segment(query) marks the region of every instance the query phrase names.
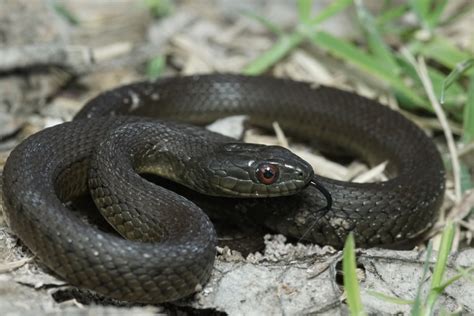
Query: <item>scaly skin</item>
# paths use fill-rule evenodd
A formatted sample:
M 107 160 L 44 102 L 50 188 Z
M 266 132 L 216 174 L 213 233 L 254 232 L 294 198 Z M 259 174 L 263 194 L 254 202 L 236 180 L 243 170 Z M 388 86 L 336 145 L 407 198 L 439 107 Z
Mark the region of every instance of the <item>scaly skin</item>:
M 156 303 L 178 299 L 194 292 L 197 285 L 205 283 L 211 273 L 215 252 L 215 232 L 208 218 L 194 203 L 163 188 L 154 186 L 134 174 L 131 169 L 116 172 L 116 181 L 109 181 L 111 187 L 128 184 L 129 194 L 124 194 L 120 202 L 109 196 L 109 188 L 95 178 L 101 168 L 112 169 L 115 165 L 128 166 L 110 161 L 105 168 L 91 161 L 96 146 L 113 130 L 131 122 L 141 122 L 145 119 L 112 116 L 130 114 L 182 120 L 202 124 L 227 115 L 247 114 L 253 124 L 268 127 L 276 120 L 287 133 L 311 142 L 315 139 L 340 145 L 373 164 L 389 160 L 388 170 L 394 175 L 388 182 L 363 184 L 349 183 L 318 177 L 319 182 L 333 195 L 333 208 L 321 218 L 316 212 L 326 201 L 310 186 L 294 196 L 259 199 L 227 199 L 200 197 L 209 201 L 218 201 L 223 208 L 245 210 L 252 216 L 281 233 L 319 243 L 341 247 L 348 232 L 354 232 L 357 246 L 395 246 L 413 242 L 427 231 L 436 220 L 444 191 L 444 169 L 437 148 L 424 133 L 401 115 L 375 102 L 348 92 L 326 87 L 313 88 L 308 84 L 263 77 L 249 77 L 233 75 L 206 75 L 137 83 L 104 93 L 89 102 L 73 121 L 37 133 L 18 146 L 12 153 L 5 166 L 3 178 L 4 199 L 7 217 L 12 229 L 46 265 L 71 284 L 91 289 L 107 296 L 129 301 Z M 124 229 L 121 234 L 133 239 L 149 241 L 160 239 L 158 244 L 126 240 L 86 224 L 69 211 L 62 202 L 86 191 L 88 179 L 94 189 L 93 195 L 102 200 L 103 213 L 111 213 L 107 220 L 114 226 Z M 158 213 L 141 228 L 132 228 L 135 214 L 140 212 L 141 206 L 154 208 Z M 187 143 L 196 141 L 191 137 L 184 137 L 181 143 L 191 151 L 205 148 L 206 141 L 197 147 Z M 157 128 L 168 138 L 166 128 L 174 130 L 177 126 L 160 123 Z

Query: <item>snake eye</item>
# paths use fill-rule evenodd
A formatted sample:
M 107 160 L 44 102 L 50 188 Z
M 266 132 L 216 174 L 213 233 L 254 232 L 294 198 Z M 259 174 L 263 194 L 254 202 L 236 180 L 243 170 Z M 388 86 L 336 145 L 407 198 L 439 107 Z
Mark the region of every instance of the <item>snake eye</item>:
M 256 171 L 256 175 L 259 181 L 262 183 L 267 185 L 272 184 L 278 179 L 279 171 L 278 167 L 276 165 L 267 163 L 264 163 L 259 165 Z

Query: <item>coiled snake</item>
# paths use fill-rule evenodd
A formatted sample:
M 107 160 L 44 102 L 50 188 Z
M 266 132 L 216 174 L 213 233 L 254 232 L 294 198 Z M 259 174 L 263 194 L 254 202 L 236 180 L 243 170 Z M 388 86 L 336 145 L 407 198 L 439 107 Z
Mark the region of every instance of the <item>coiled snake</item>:
M 75 120 L 46 129 L 28 138 L 12 152 L 4 168 L 3 183 L 6 214 L 11 228 L 30 249 L 52 270 L 73 285 L 90 289 L 110 297 L 137 302 L 155 303 L 173 300 L 194 293 L 197 285 L 206 283 L 212 269 L 215 254 L 216 236 L 211 222 L 196 204 L 163 187 L 157 186 L 138 176 L 143 173 L 155 173 L 209 195 L 223 195 L 223 208 L 244 211 L 280 233 L 318 243 L 341 247 L 349 232 L 353 232 L 358 246 L 397 246 L 415 241 L 432 226 L 437 217 L 444 191 L 444 168 L 438 152 L 431 140 L 417 127 L 398 113 L 358 95 L 328 87 L 313 87 L 305 83 L 273 78 L 232 75 L 203 75 L 136 83 L 106 92 L 91 100 L 77 115 Z M 388 160 L 389 181 L 378 183 L 347 183 L 316 176 L 317 181 L 329 191 L 333 199 L 332 208 L 323 214 L 316 212 L 326 204 L 320 193 L 307 185 L 313 175 L 311 166 L 285 149 L 240 143 L 197 127 L 168 121 L 179 120 L 201 125 L 221 117 L 236 114 L 247 114 L 252 124 L 268 128 L 276 120 L 287 133 L 311 144 L 315 141 L 335 143 L 372 164 Z M 87 191 L 89 187 L 98 207 L 107 220 L 122 236 L 105 232 L 84 222 L 67 209 L 65 202 Z M 159 117 L 162 121 L 142 117 Z

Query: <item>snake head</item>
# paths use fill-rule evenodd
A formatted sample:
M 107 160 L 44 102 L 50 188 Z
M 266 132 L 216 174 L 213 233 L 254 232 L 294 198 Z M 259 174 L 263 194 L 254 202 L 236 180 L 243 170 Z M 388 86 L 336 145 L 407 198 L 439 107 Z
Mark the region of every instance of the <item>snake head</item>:
M 306 187 L 314 174 L 311 165 L 290 151 L 280 146 L 268 146 L 255 144 L 237 143 L 222 144 L 207 162 L 205 167 L 210 174 L 209 182 L 214 195 L 234 197 L 268 197 L 292 195 Z

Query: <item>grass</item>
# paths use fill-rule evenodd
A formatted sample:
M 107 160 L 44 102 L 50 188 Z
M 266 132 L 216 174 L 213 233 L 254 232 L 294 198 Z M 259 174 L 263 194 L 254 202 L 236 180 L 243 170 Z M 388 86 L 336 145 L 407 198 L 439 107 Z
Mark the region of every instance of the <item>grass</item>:
M 464 124 L 463 128 L 464 136 L 464 140 L 466 143 L 474 141 L 474 74 L 469 77 L 468 100 L 466 106 L 464 110 Z
M 162 75 L 166 67 L 166 57 L 162 55 L 160 55 L 150 60 L 147 65 L 146 72 L 147 77 L 152 80 L 156 79 Z
M 423 271 L 415 298 L 403 299 L 389 296 L 385 294 L 373 291 L 366 291 L 372 296 L 389 303 L 403 305 L 411 305 L 411 315 L 418 316 L 433 315 L 439 298 L 447 287 L 463 277 L 472 277 L 474 271 L 474 267 L 466 269 L 458 268 L 459 273 L 444 281 L 444 276 L 448 262 L 449 255 L 451 251 L 454 237 L 455 227 L 453 223 L 447 223 L 442 234 L 441 243 L 431 276 L 430 286 L 425 297 L 422 294 L 422 290 L 421 286 L 426 278 L 431 265 L 430 260 L 432 252 L 431 242 L 428 246 Z M 355 254 L 355 245 L 353 236 L 351 233 L 346 241 L 343 253 L 343 262 L 344 286 L 346 293 L 348 307 L 351 315 L 366 315 L 363 308 L 357 276 Z
M 359 286 L 356 269 L 355 248 L 355 243 L 354 238 L 352 232 L 346 240 L 345 245 L 343 252 L 343 272 L 344 276 L 343 280 L 344 286 L 346 293 L 347 299 L 347 303 L 350 311 L 352 315 L 366 315 L 363 309 Z
M 284 32 L 276 24 L 261 16 L 247 14 L 265 25 L 277 38 L 274 45 L 246 66 L 243 72 L 249 75 L 257 75 L 268 71 L 297 48 L 308 44 L 334 58 L 354 67 L 373 81 L 377 81 L 395 96 L 400 106 L 407 110 L 435 114 L 440 121 L 450 146 L 450 158 L 447 162 L 449 170 L 454 162 L 454 179 L 471 178 L 465 165 L 456 166 L 457 160 L 456 140 L 452 136 L 450 122 L 462 123 L 463 130 L 457 143 L 465 143 L 474 142 L 474 63 L 473 52 L 461 49 L 455 45 L 438 30 L 465 14 L 472 14 L 474 7 L 472 3 L 449 15 L 445 12 L 448 0 L 407 0 L 405 4 L 392 6 L 390 0 L 384 1 L 384 8 L 375 16 L 365 7 L 363 0 L 336 0 L 315 15 L 311 13 L 313 5 L 313 0 L 298 0 L 297 7 L 299 22 L 290 32 Z M 465 270 L 459 269 L 459 273 L 445 281 L 444 274 L 453 243 L 454 233 L 457 223 L 446 222 L 441 238 L 441 243 L 431 277 L 430 287 L 426 295 L 422 296 L 421 281 L 416 297 L 404 299 L 394 298 L 381 293 L 369 292 L 374 297 L 396 304 L 411 304 L 411 315 L 431 315 L 435 312 L 447 313 L 436 305 L 445 288 L 463 277 L 472 277 L 474 267 Z M 365 315 L 356 274 L 354 238 L 350 235 L 347 239 L 343 254 L 344 283 L 349 311 L 354 315 Z M 355 7 L 360 27 L 364 34 L 363 43 L 357 43 L 337 37 L 321 29 L 320 24 L 350 7 Z M 457 184 L 455 207 L 464 191 L 474 186 L 468 180 L 463 187 Z M 417 20 L 415 25 L 405 25 L 399 20 L 408 13 L 414 14 Z M 427 276 L 430 268 L 431 242 L 427 250 L 427 255 L 422 281 Z M 392 45 L 388 45 L 385 39 L 390 36 Z
M 170 14 L 173 10 L 173 5 L 172 0 L 144 0 L 144 4 L 149 10 L 152 15 L 153 16 L 159 18 L 157 17 L 162 17 Z
M 79 19 L 63 4 L 58 2 L 59 1 L 54 1 L 53 0 L 52 5 L 53 10 L 55 10 L 58 15 L 62 17 L 65 21 L 71 25 L 76 26 L 78 26 L 80 23 Z
M 402 107 L 411 110 L 423 109 L 428 111 L 432 111 L 430 103 L 426 97 L 421 83 L 416 73 L 399 52 L 388 46 L 383 38 L 388 35 L 393 35 L 395 21 L 411 10 L 416 12 L 418 20 L 418 29 L 402 30 L 397 35 L 399 41 L 408 48 L 413 55 L 420 55 L 438 64 L 451 68 L 455 67 L 458 63 L 469 58 L 471 53 L 459 49 L 450 43 L 447 39 L 435 34 L 434 29 L 443 22 L 441 17 L 447 1 L 433 0 L 412 0 L 406 5 L 388 9 L 375 18 L 365 7 L 362 0 L 337 0 L 314 16 L 310 14 L 313 1 L 309 0 L 298 0 L 297 7 L 299 15 L 299 22 L 293 31 L 286 33 L 279 29 L 273 22 L 261 17 L 252 16 L 268 27 L 278 38 L 272 47 L 246 66 L 243 70 L 244 74 L 255 75 L 263 73 L 287 56 L 296 48 L 305 43 L 309 43 L 333 56 L 355 67 L 371 77 L 383 83 L 393 91 Z M 318 28 L 320 23 L 336 15 L 351 5 L 355 5 L 360 25 L 366 36 L 366 45 L 362 47 L 344 39 L 340 39 Z M 446 94 L 443 106 L 452 120 L 460 122 L 464 120 L 463 108 L 467 98 L 467 85 L 458 83 L 462 77 L 471 75 L 472 70 L 467 72 L 452 83 L 452 88 Z M 428 72 L 438 97 L 440 97 L 445 75 L 435 66 L 428 66 Z M 421 32 L 428 33 L 428 39 L 422 41 L 415 36 Z M 473 122 L 464 128 L 471 130 Z
M 471 142 L 474 138 L 474 73 L 470 75 L 469 81 L 467 101 L 464 108 L 463 119 L 464 124 L 463 131 L 463 139 L 465 143 Z M 445 100 L 446 91 L 452 86 L 455 81 L 459 79 L 462 75 L 470 69 L 474 67 L 474 58 L 470 58 L 458 64 L 446 78 L 443 83 L 441 93 L 440 102 L 443 104 Z
M 243 73 L 249 75 L 256 75 L 260 74 L 268 69 L 290 53 L 295 48 L 302 44 L 305 40 L 306 36 L 311 36 L 311 29 L 315 27 L 322 22 L 330 18 L 346 8 L 351 4 L 352 0 L 341 0 L 335 1 L 314 17 L 310 17 L 308 8 L 312 5 L 312 1 L 304 0 L 298 0 L 298 10 L 300 19 L 302 22 L 292 34 L 286 34 L 280 30 L 275 34 L 279 35 L 279 38 L 272 48 L 270 49 L 244 68 Z M 262 17 L 258 17 L 257 20 L 261 22 L 266 26 L 275 24 Z M 273 27 L 269 29 L 275 31 L 279 27 Z
M 441 15 L 447 3 L 447 0 L 432 0 L 427 1 L 423 0 L 408 0 L 409 4 L 412 10 L 417 15 L 422 27 L 432 33 L 438 24 L 439 24 Z

